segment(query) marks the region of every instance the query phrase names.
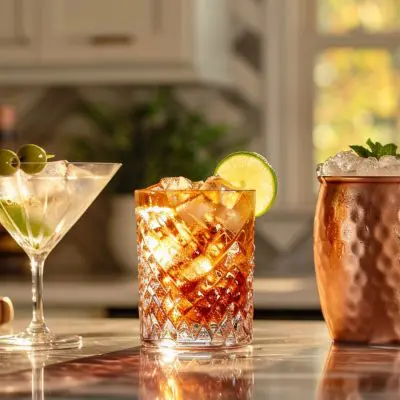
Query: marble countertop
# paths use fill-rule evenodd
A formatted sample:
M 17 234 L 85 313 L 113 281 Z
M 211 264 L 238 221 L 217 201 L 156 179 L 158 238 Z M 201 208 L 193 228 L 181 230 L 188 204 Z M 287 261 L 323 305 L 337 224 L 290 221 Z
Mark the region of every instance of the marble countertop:
M 390 347 L 332 346 L 323 322 L 303 322 L 255 321 L 253 345 L 237 350 L 192 353 L 152 352 L 139 347 L 139 326 L 137 320 L 70 320 L 49 320 L 49 325 L 57 333 L 80 333 L 84 336 L 83 348 L 76 350 L 29 353 L 0 351 L 0 398 L 15 399 L 144 399 L 174 400 L 233 399 L 328 399 L 400 399 L 400 348 Z M 2 327 L 3 332 L 19 331 L 28 322 L 20 320 L 8 327 Z

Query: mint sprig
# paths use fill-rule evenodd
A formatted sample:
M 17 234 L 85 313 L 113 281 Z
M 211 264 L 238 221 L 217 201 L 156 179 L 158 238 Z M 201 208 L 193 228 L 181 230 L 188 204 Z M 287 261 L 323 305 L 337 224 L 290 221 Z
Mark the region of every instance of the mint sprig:
M 357 145 L 353 145 L 349 146 L 357 155 L 363 158 L 374 157 L 379 160 L 382 156 L 394 156 L 400 159 L 400 155 L 397 151 L 398 147 L 395 143 L 391 143 L 383 145 L 379 142 L 373 142 L 370 138 L 366 142 L 369 148 Z

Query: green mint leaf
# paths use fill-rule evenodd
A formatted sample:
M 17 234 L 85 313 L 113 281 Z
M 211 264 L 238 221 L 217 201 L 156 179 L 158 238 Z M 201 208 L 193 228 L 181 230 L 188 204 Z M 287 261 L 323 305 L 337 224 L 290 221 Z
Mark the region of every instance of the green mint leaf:
M 377 147 L 375 143 L 374 144 L 370 138 L 368 138 L 367 142 L 366 142 L 369 147 L 370 147 L 372 154 L 376 154 L 377 149 L 375 148 Z
M 352 146 L 348 146 L 359 156 L 365 158 L 372 156 L 372 152 L 366 148 L 365 148 L 362 146 L 354 145 L 350 145 Z
M 375 156 L 378 160 L 383 154 L 384 156 L 383 151 L 384 146 L 381 143 L 377 142 L 375 143 L 376 149 L 376 154 Z
M 358 156 L 365 158 L 370 157 L 374 157 L 379 160 L 382 156 L 394 156 L 400 159 L 400 153 L 397 153 L 398 146 L 394 143 L 390 143 L 383 146 L 380 142 L 374 142 L 369 138 L 366 143 L 371 150 L 362 146 L 355 145 L 349 146 Z
M 383 145 L 382 152 L 382 156 L 387 155 L 392 156 L 396 156 L 397 152 L 397 150 L 398 146 L 392 143 L 391 143 L 384 146 Z

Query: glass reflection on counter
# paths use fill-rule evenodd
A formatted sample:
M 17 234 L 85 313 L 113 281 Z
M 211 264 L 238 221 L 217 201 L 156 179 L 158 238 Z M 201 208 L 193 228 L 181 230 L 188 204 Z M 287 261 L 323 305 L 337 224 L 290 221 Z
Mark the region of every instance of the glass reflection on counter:
M 32 379 L 31 386 L 32 396 L 32 400 L 45 400 L 44 393 L 44 369 L 46 361 L 47 356 L 39 353 L 30 353 L 29 358 L 31 362 L 32 368 Z
M 4 375 L 4 370 L 0 380 L 0 397 L 7 396 L 6 398 L 19 398 L 23 394 L 27 396 L 31 395 L 32 400 L 45 400 L 44 389 L 45 385 L 44 381 L 45 371 L 45 366 L 48 359 L 48 353 L 22 352 L 15 353 L 11 352 L 7 355 L 10 357 L 15 357 L 20 359 L 22 366 L 28 358 L 32 370 L 26 370 L 19 372 L 7 374 Z M 1 355 L 4 360 L 3 366 L 7 366 L 7 359 L 4 353 Z
M 396 347 L 367 347 L 347 345 L 335 345 L 331 345 L 326 361 L 323 373 L 318 390 L 318 400 L 343 399 L 350 399 L 355 400 L 367 398 L 367 397 L 382 394 L 389 399 L 398 399 L 400 396 L 400 348 Z
M 192 398 L 198 400 L 211 399 L 230 399 L 245 400 L 253 398 L 253 389 L 254 381 L 252 351 L 249 347 L 239 351 L 221 352 L 179 352 L 172 350 L 153 351 L 146 349 L 141 350 L 139 386 L 140 399 L 181 400 Z
M 109 396 L 117 398 L 133 397 L 143 400 L 153 399 L 164 400 L 185 400 L 193 398 L 197 400 L 213 399 L 226 400 L 245 400 L 252 399 L 254 382 L 252 347 L 247 347 L 235 350 L 212 352 L 198 352 L 194 353 L 145 349 L 137 347 L 125 350 L 53 364 L 55 358 L 49 353 L 20 353 L 22 370 L 1 375 L 0 394 L 10 398 L 32 398 L 32 400 L 45 400 L 48 394 L 52 398 L 56 396 L 82 397 Z M 31 370 L 25 370 L 28 356 Z

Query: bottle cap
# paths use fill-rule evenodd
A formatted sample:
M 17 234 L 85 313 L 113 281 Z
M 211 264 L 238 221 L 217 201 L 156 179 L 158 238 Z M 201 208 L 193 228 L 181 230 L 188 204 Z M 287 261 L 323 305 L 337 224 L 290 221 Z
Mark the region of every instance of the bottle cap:
M 15 108 L 9 105 L 0 105 L 0 128 L 5 129 L 13 129 L 15 124 L 16 118 Z

